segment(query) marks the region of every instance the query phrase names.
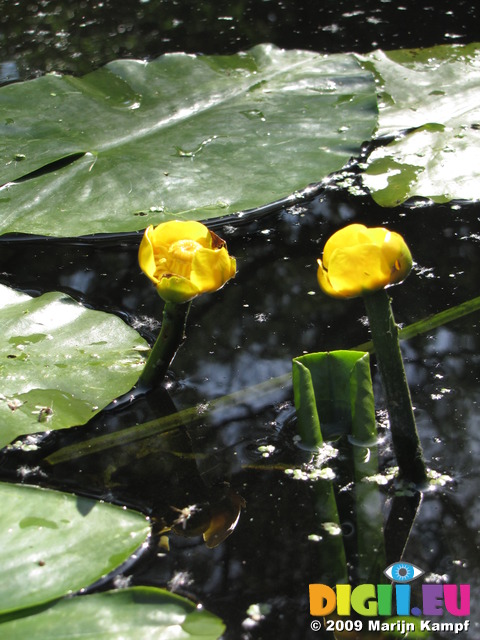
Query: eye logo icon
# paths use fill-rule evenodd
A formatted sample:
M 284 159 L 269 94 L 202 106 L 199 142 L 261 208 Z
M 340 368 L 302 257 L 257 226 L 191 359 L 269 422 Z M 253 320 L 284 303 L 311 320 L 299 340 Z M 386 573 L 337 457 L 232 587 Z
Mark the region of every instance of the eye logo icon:
M 407 562 L 397 562 L 392 564 L 383 571 L 386 577 L 395 582 L 400 583 L 408 583 L 424 574 L 424 571 L 414 565 Z

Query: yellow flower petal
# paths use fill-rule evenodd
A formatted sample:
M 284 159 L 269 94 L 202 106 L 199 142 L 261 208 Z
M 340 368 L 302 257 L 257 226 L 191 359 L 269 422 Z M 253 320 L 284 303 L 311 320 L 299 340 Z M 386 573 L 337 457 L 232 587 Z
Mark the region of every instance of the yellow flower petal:
M 411 253 L 401 235 L 383 228 L 369 228 L 359 224 L 352 224 L 333 234 L 326 244 L 323 255 L 323 261 L 319 260 L 319 269 L 317 275 L 320 287 L 330 296 L 341 298 L 356 297 L 389 286 L 402 280 L 408 275 L 412 265 Z
M 187 239 L 195 241 L 205 247 L 211 247 L 211 238 L 209 229 L 200 222 L 192 221 L 182 221 L 173 220 L 158 225 L 152 232 L 152 242 L 155 247 L 165 247 L 167 248 L 180 239 Z
M 363 294 L 365 292 L 376 290 L 385 287 L 389 282 L 390 271 L 380 248 L 372 244 L 360 245 L 355 247 L 335 250 L 331 257 L 328 277 L 333 290 L 343 297 L 351 297 Z
M 317 260 L 319 267 L 317 273 L 317 278 L 320 286 L 323 291 L 329 295 L 333 297 L 343 297 L 341 296 L 337 296 L 337 294 L 330 283 L 328 276 L 328 273 L 324 267 L 324 265 L 320 259 Z
M 146 230 L 139 249 L 139 264 L 148 277 L 156 284 L 159 295 L 166 300 L 178 303 L 186 302 L 203 293 L 216 291 L 235 275 L 236 267 L 235 259 L 229 256 L 224 241 L 202 224 L 194 221 L 169 221 L 154 228 L 150 227 Z
M 140 244 L 138 258 L 141 269 L 151 280 L 155 282 L 154 273 L 155 275 L 156 267 L 154 253 L 151 237 L 153 230 L 153 226 L 149 226 L 146 230 Z
M 352 224 L 341 229 L 332 235 L 328 240 L 324 248 L 323 257 L 323 264 L 328 271 L 329 266 L 330 256 L 336 249 L 345 247 L 346 246 L 356 246 L 368 240 L 368 236 L 365 235 L 366 226 L 359 224 Z
M 391 271 L 391 284 L 399 283 L 405 279 L 411 271 L 413 260 L 409 249 L 403 238 L 400 234 L 393 232 L 389 232 L 384 241 L 384 252 Z
M 235 259 L 230 257 L 225 247 L 214 250 L 203 249 L 195 254 L 192 265 L 191 280 L 194 285 L 200 290 L 205 291 L 214 291 L 222 287 L 224 283 L 235 275 L 236 267 Z

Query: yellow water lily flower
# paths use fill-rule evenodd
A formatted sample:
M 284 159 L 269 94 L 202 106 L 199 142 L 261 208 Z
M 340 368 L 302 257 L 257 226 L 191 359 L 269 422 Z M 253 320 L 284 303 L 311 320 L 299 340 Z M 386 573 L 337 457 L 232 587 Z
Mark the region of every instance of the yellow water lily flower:
M 203 293 L 213 292 L 219 289 L 236 274 L 236 260 L 228 254 L 225 242 L 201 223 L 193 221 L 179 221 L 175 220 L 159 224 L 157 227 L 150 226 L 146 229 L 139 248 L 139 264 L 144 273 L 155 283 L 158 293 L 165 301 L 179 304 L 187 302 Z
M 318 260 L 319 267 L 317 274 L 319 285 L 326 294 L 338 298 L 350 298 L 363 295 L 402 281 L 408 276 L 412 266 L 412 257 L 408 247 L 401 235 L 381 227 L 368 228 L 361 224 L 352 224 L 333 234 L 326 243 L 323 254 L 323 260 Z

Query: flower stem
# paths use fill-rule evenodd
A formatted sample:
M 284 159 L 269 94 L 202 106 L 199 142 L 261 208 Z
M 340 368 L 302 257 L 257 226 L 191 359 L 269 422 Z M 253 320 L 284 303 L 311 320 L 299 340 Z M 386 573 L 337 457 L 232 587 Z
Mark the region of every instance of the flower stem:
M 410 394 L 400 349 L 398 334 L 399 330 L 394 319 L 389 297 L 384 289 L 363 296 L 378 364 L 383 384 L 389 416 L 393 445 L 400 471 L 400 475 L 405 479 L 420 484 L 426 482 L 426 472 L 421 445 L 416 426 Z
M 172 302 L 165 302 L 163 314 L 163 319 L 160 332 L 148 358 L 142 373 L 137 383 L 137 388 L 145 389 L 149 389 L 162 382 L 170 364 L 174 358 L 178 349 L 185 338 L 185 328 L 188 312 L 190 307 L 190 303 L 177 304 Z

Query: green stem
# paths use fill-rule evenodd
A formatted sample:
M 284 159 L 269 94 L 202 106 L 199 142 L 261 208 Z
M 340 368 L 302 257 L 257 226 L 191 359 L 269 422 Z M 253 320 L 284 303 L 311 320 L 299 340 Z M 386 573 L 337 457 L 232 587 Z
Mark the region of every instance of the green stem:
M 64 447 L 54 452 L 44 459 L 51 465 L 59 464 L 103 451 L 118 447 L 125 446 L 164 434 L 183 425 L 192 425 L 199 421 L 207 421 L 207 415 L 204 410 L 200 411 L 197 405 L 147 422 L 91 438 L 83 442 L 78 442 Z M 272 392 L 277 399 L 279 388 L 288 389 L 291 382 L 291 374 L 284 375 L 209 401 L 207 411 L 211 413 L 232 407 L 248 404 L 253 398 L 262 400 L 270 405 L 273 400 L 270 396 Z
M 163 319 L 160 332 L 148 358 L 142 373 L 136 386 L 141 389 L 150 388 L 162 382 L 165 376 L 169 366 L 173 359 L 185 336 L 185 328 L 188 312 L 190 307 L 190 303 L 177 304 L 172 302 L 166 302 L 163 313 Z
M 412 407 L 411 398 L 407 381 L 400 349 L 398 336 L 399 330 L 394 319 L 389 297 L 385 290 L 381 290 L 364 296 L 364 300 L 367 313 L 378 365 L 382 379 L 390 421 L 393 445 L 401 476 L 407 480 L 417 483 L 422 483 L 426 481 L 426 470 Z
M 399 340 L 407 340 L 419 335 L 429 332 L 436 328 L 463 317 L 480 309 L 480 296 L 446 309 L 433 315 L 424 318 L 411 324 L 399 329 Z M 374 354 L 374 348 L 371 340 L 356 346 L 351 350 L 362 351 L 367 351 Z

